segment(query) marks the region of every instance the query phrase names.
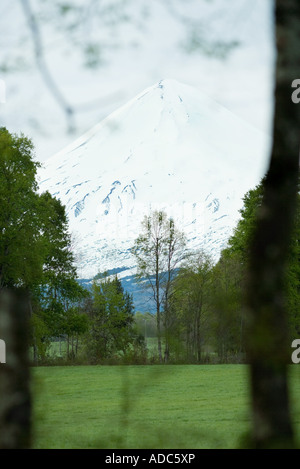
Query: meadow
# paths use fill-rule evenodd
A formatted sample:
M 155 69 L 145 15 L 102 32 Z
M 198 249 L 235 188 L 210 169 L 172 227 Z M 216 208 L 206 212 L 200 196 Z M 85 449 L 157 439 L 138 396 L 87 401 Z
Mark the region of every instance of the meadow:
M 34 448 L 61 449 L 89 448 L 132 449 L 148 448 L 153 449 L 162 449 L 235 448 L 242 447 L 250 428 L 248 381 L 248 370 L 246 365 L 163 365 L 144 366 L 82 366 L 38 367 L 32 369 L 34 401 Z M 300 369 L 295 365 L 290 367 L 292 396 L 292 415 L 298 438 L 300 435 L 300 406 L 297 398 L 300 394 Z

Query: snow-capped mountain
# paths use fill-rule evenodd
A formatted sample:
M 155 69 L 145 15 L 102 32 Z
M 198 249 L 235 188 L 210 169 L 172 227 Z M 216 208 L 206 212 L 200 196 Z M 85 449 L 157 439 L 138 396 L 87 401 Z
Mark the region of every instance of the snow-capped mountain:
M 39 173 L 40 191 L 48 190 L 66 205 L 71 233 L 75 235 L 75 252 L 78 256 L 79 277 L 90 278 L 100 271 L 118 268 L 134 270 L 135 262 L 130 252 L 133 242 L 140 232 L 142 217 L 152 209 L 163 209 L 174 218 L 179 228 L 185 231 L 191 247 L 204 249 L 217 259 L 239 217 L 239 212 L 245 192 L 256 185 L 265 172 L 269 146 L 269 141 L 267 137 L 194 88 L 171 80 L 164 80 L 145 90 L 124 106 L 113 113 L 69 146 L 46 161 Z

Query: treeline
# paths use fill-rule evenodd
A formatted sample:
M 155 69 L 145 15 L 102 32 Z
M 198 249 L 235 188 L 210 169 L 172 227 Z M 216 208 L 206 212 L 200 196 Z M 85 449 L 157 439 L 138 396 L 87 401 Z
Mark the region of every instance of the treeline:
M 15 298 L 22 298 L 22 309 L 27 316 L 29 327 L 25 327 L 22 335 L 32 351 L 31 359 L 35 364 L 48 363 L 51 358 L 49 352 L 55 341 L 63 341 L 66 346 L 65 360 L 75 360 L 79 352 L 90 363 L 100 362 L 116 354 L 125 355 L 129 349 L 135 354 L 139 350 L 144 351 L 143 338 L 137 333 L 134 322 L 134 311 L 132 299 L 123 289 L 119 280 L 105 278 L 94 282 L 91 292 L 82 287 L 78 281 L 72 249 L 72 239 L 68 229 L 68 223 L 65 208 L 60 201 L 47 192 L 38 193 L 37 170 L 40 165 L 34 158 L 34 149 L 31 141 L 23 135 L 19 136 L 11 133 L 4 127 L 0 129 L 0 282 L 1 318 L 4 318 L 4 311 L 9 302 L 13 303 Z M 10 347 L 8 338 L 6 347 Z
M 85 291 L 81 288 L 77 281 L 73 255 L 65 208 L 60 201 L 47 192 L 40 194 L 38 191 L 37 170 L 40 165 L 34 158 L 34 149 L 31 141 L 23 135 L 19 136 L 12 134 L 5 128 L 0 128 L 0 292 L 2 303 L 4 298 L 13 302 L 14 298 L 21 297 L 30 327 L 30 337 L 24 329 L 24 341 L 28 339 L 33 351 L 33 359 L 36 363 L 45 353 L 49 339 L 62 331 L 74 331 L 82 328 L 84 322 L 78 312 L 78 305 L 85 295 Z
M 35 354 L 34 360 L 36 364 L 104 364 L 145 363 L 147 359 L 145 340 L 136 323 L 134 307 L 132 297 L 126 292 L 117 276 L 110 278 L 104 274 L 98 276 L 92 282 L 91 289 L 79 288 L 80 295 L 73 295 L 69 303 L 67 298 L 62 295 L 60 299 L 64 301 L 64 308 L 57 310 L 54 304 L 48 305 L 46 316 L 44 309 L 40 307 L 40 311 L 33 313 L 34 325 L 37 321 L 41 325 L 39 330 L 32 328 L 32 341 L 39 339 L 35 350 L 34 341 L 32 344 Z
M 211 258 L 202 251 L 194 252 L 187 252 L 184 234 L 176 229 L 174 221 L 163 212 L 157 211 L 146 217 L 143 222 L 143 233 L 137 238 L 133 251 L 138 263 L 138 278 L 148 280 L 148 288 L 156 307 L 158 346 L 158 358 L 160 362 L 208 363 L 236 363 L 245 361 L 246 351 L 246 340 L 247 313 L 244 300 L 246 275 L 250 245 L 254 231 L 256 213 L 262 202 L 263 182 L 246 193 L 243 199 L 243 207 L 240 211 L 241 217 L 218 262 L 213 263 Z M 285 279 L 285 301 L 288 306 L 290 343 L 300 335 L 300 314 L 299 310 L 300 298 L 300 196 L 299 196 L 297 216 L 295 220 L 292 240 L 289 251 L 289 259 Z
M 36 364 L 59 363 L 208 363 L 243 362 L 245 355 L 245 329 L 247 316 L 243 304 L 245 273 L 248 260 L 248 248 L 254 228 L 255 214 L 262 201 L 262 183 L 244 196 L 240 220 L 217 264 L 203 251 L 192 252 L 188 251 L 185 235 L 176 226 L 174 220 L 162 211 L 154 211 L 143 219 L 141 231 L 131 250 L 137 265 L 137 279 L 147 290 L 155 306 L 155 314 L 142 314 L 135 311 L 132 296 L 126 292 L 117 276 L 98 275 L 94 278 L 90 289 L 84 288 L 78 281 L 65 207 L 52 194 L 38 192 L 37 171 L 39 164 L 34 160 L 33 145 L 27 137 L 10 134 L 6 128 L 0 128 L 0 296 L 7 292 L 21 294 L 30 326 L 29 342 L 32 362 Z M 298 305 L 300 272 L 299 259 L 300 209 L 298 209 L 290 251 L 286 282 L 286 301 L 289 307 L 291 341 L 298 337 L 300 330 Z

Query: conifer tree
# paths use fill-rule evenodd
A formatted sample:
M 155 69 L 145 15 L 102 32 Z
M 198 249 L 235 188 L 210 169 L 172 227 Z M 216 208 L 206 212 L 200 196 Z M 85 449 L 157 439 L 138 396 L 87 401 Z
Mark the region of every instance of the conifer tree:
M 124 356 L 131 347 L 138 343 L 139 339 L 134 320 L 134 309 L 132 296 L 125 292 L 120 280 L 116 277 L 113 279 L 108 278 L 106 274 L 102 275 L 97 275 L 92 287 L 92 303 L 89 308 L 90 328 L 87 339 L 88 345 L 88 354 L 93 362 L 98 362 L 111 357 L 120 353 Z

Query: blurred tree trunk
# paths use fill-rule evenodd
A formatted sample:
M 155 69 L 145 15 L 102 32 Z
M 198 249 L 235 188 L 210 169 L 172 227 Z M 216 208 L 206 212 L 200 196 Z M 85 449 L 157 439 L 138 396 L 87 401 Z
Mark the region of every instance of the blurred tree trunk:
M 30 448 L 31 436 L 31 406 L 28 343 L 29 318 L 28 309 L 28 299 L 23 291 L 3 289 L 0 292 L 0 329 L 1 339 L 5 341 L 6 345 L 6 364 L 0 364 L 0 449 L 23 449 Z
M 264 194 L 261 208 L 258 214 L 256 228 L 250 248 L 250 259 L 248 270 L 246 294 L 247 340 L 247 350 L 251 373 L 252 410 L 253 418 L 253 442 L 255 447 L 293 447 L 294 443 L 289 404 L 287 364 L 291 363 L 291 345 L 288 341 L 288 323 L 284 284 L 288 251 L 296 208 L 296 199 L 298 183 L 299 156 L 300 105 L 294 104 L 291 98 L 293 90 L 291 86 L 294 79 L 300 78 L 300 0 L 276 0 L 275 5 L 275 25 L 277 54 L 275 84 L 275 101 L 273 131 L 273 142 L 269 167 L 264 185 Z

